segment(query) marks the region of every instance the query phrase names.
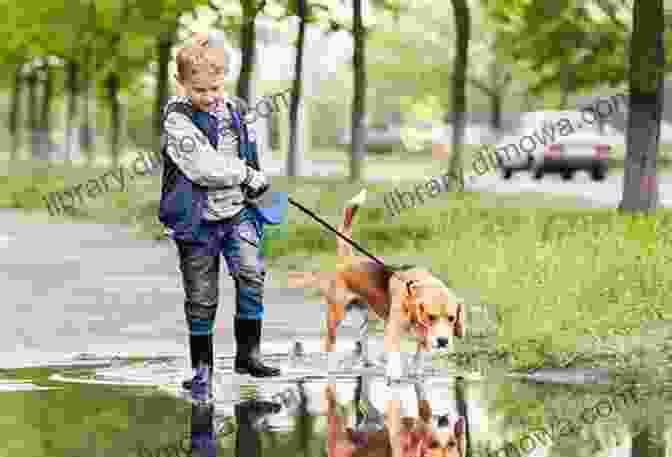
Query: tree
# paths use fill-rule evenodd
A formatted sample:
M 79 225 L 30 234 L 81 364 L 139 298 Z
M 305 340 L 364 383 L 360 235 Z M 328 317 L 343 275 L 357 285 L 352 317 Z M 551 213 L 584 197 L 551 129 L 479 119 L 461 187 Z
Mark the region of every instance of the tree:
M 251 86 L 256 56 L 256 26 L 255 22 L 258 15 L 263 11 L 266 6 L 266 0 L 261 0 L 258 5 L 256 0 L 240 0 L 242 11 L 242 22 L 240 32 L 241 65 L 239 77 L 237 82 L 236 95 L 241 99 L 250 104 Z
M 613 21 L 619 18 L 617 8 L 612 19 L 606 14 L 601 16 L 594 13 L 583 0 L 559 0 L 550 3 L 544 0 L 483 0 L 483 4 L 496 25 L 501 38 L 498 42 L 499 49 L 516 59 L 520 67 L 526 67 L 537 75 L 529 86 L 534 95 L 538 95 L 550 89 L 559 90 L 558 106 L 566 105 L 570 94 L 582 89 L 591 88 L 598 84 L 618 85 L 625 80 L 625 63 L 627 32 L 622 23 Z
M 449 171 L 453 176 L 457 176 L 460 190 L 462 190 L 464 184 L 463 180 L 462 151 L 465 126 L 465 117 L 467 104 L 466 89 L 471 21 L 469 7 L 466 0 L 452 0 L 453 10 L 456 28 L 456 51 L 453 74 L 452 107 L 452 119 L 445 119 L 452 122 L 451 151 Z
M 660 133 L 660 126 L 663 98 L 663 84 L 665 61 L 664 43 L 663 39 L 664 27 L 663 0 L 636 0 L 633 9 L 633 28 L 630 49 L 630 74 L 629 109 L 623 197 L 619 207 L 620 211 L 651 211 L 659 205 L 658 186 L 656 180 L 656 162 Z
M 290 2 L 289 7 L 289 13 L 298 16 L 299 22 L 294 71 L 289 116 L 289 142 L 286 174 L 290 177 L 295 177 L 297 174 L 297 167 L 298 119 L 298 112 L 302 97 L 303 59 L 305 43 L 305 32 L 308 13 L 308 7 L 307 0 L 295 0 Z
M 360 181 L 362 177 L 362 164 L 365 153 L 366 143 L 366 133 L 364 121 L 366 110 L 366 91 L 367 85 L 365 59 L 366 30 L 363 25 L 362 8 L 362 0 L 353 0 L 353 28 L 352 33 L 354 42 L 353 51 L 353 85 L 354 89 L 351 122 L 350 179 L 352 182 Z
M 488 41 L 487 46 L 488 61 L 485 70 L 485 75 L 480 78 L 476 76 L 469 77 L 469 83 L 486 95 L 490 101 L 491 123 L 492 130 L 497 134 L 501 131 L 502 125 L 502 114 L 503 100 L 506 91 L 513 81 L 512 73 L 507 64 L 500 59 L 497 54 L 496 44 L 498 40 L 496 32 Z
M 12 137 L 11 156 L 11 161 L 13 162 L 17 160 L 19 156 L 19 152 L 21 145 L 20 141 L 21 135 L 20 123 L 21 115 L 21 103 L 23 91 L 23 75 L 24 63 L 20 62 L 15 65 L 11 109 L 9 123 L 9 132 Z

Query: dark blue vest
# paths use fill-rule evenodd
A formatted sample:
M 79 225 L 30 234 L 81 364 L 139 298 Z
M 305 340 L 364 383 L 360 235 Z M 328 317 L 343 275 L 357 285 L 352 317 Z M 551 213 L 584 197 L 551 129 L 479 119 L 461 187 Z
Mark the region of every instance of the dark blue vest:
M 166 144 L 161 151 L 164 165 L 163 170 L 159 211 L 159 221 L 173 231 L 171 237 L 176 240 L 191 241 L 206 241 L 207 235 L 202 226 L 202 216 L 207 200 L 207 188 L 199 185 L 188 179 L 166 152 Z M 231 126 L 239 137 L 239 147 L 238 156 L 254 169 L 259 170 L 259 166 L 256 139 L 246 125 L 240 121 L 240 115 L 232 111 L 233 121 Z M 209 114 L 196 111 L 189 105 L 184 103 L 173 103 L 167 109 L 162 120 L 162 125 L 168 115 L 173 112 L 178 112 L 187 116 L 208 138 L 212 146 L 217 149 L 218 135 L 215 122 L 209 122 Z M 263 234 L 263 224 L 279 224 L 283 222 L 287 207 L 287 194 L 274 194 L 273 206 L 266 208 L 254 208 L 260 234 Z

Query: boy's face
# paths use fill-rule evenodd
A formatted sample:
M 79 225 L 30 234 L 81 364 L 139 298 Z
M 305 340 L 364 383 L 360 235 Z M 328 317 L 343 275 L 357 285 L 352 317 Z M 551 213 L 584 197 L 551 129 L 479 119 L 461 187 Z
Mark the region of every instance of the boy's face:
M 225 76 L 223 73 L 219 75 L 206 72 L 196 72 L 188 79 L 181 79 L 178 77 L 178 81 L 182 86 L 186 95 L 191 99 L 193 105 L 196 110 L 205 112 L 209 111 L 213 108 L 216 97 L 221 97 L 225 96 L 224 88 Z

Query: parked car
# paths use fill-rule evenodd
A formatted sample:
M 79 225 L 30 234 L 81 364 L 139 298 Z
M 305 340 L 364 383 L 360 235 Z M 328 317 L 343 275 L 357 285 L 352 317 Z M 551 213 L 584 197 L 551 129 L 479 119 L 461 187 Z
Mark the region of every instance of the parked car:
M 571 180 L 576 171 L 581 170 L 588 172 L 594 181 L 600 181 L 605 179 L 608 169 L 608 158 L 612 151 L 610 145 L 606 144 L 601 136 L 590 132 L 579 132 L 562 138 L 547 147 L 542 157 L 534 161 L 531 168 L 531 172 L 534 179 L 541 179 L 545 173 L 560 173 L 563 180 Z
M 376 153 L 380 153 L 405 150 L 414 152 L 424 148 L 431 146 L 431 141 L 434 128 L 432 124 L 424 122 L 419 122 L 412 124 L 407 124 L 403 125 L 397 124 L 374 125 L 367 128 L 366 139 L 367 150 Z M 340 133 L 338 143 L 342 146 L 349 146 L 351 142 L 351 133 L 348 128 Z
M 522 117 L 520 126 L 515 133 L 499 140 L 496 147 L 496 154 L 503 179 L 510 179 L 516 171 L 529 170 L 535 180 L 541 179 L 547 173 L 559 173 L 564 180 L 571 180 L 576 171 L 581 170 L 588 171 L 595 182 L 605 179 L 608 168 L 607 160 L 612 150 L 608 140 L 599 131 L 597 123 L 591 124 L 585 122 L 580 111 L 547 111 L 529 113 Z M 544 129 L 549 133 L 554 128 L 554 135 L 545 134 Z M 526 136 L 533 140 L 521 140 Z M 570 128 L 567 123 L 564 118 L 572 124 Z
M 388 124 L 386 125 L 379 125 L 371 126 L 366 129 L 366 142 L 367 150 L 376 153 L 389 152 L 403 149 L 403 142 L 401 136 L 400 126 L 396 125 Z M 351 133 L 350 128 L 342 131 L 339 137 L 339 145 L 348 147 L 351 143 Z

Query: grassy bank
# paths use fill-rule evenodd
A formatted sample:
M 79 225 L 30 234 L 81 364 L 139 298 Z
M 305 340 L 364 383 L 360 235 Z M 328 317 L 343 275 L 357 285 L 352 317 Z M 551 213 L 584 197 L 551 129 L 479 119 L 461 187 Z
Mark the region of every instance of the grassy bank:
M 672 235 L 669 230 L 672 213 L 664 209 L 649 218 L 619 215 L 613 210 L 567 208 L 567 203 L 550 209 L 548 197 L 515 202 L 518 197 L 462 193 L 443 194 L 429 205 L 406 211 L 395 219 L 386 219 L 382 206 L 382 194 L 394 185 L 367 185 L 370 197 L 365 209 L 359 213 L 354 237 L 375 254 L 392 263 L 410 263 L 426 265 L 467 300 L 471 308 L 470 325 L 476 335 L 462 346 L 469 350 L 476 340 L 492 353 L 505 355 L 515 368 L 568 365 L 601 357 L 610 363 L 636 353 L 647 342 L 639 336 L 642 328 L 669 329 L 672 307 L 664 303 L 672 291 Z M 157 220 L 159 185 L 158 178 L 138 178 L 127 191 L 102 195 L 76 210 L 72 217 L 134 226 L 142 237 L 161 238 L 161 227 Z M 274 242 L 270 260 L 276 278 L 289 269 L 333 268 L 336 237 L 293 207 L 290 211 L 287 238 Z M 0 207 L 45 210 L 39 195 L 87 180 L 107 171 L 58 168 L 38 170 L 16 165 L 8 175 L 0 177 Z M 301 179 L 294 182 L 277 178 L 273 183 L 275 190 L 285 190 L 334 225 L 339 221 L 342 202 L 359 191 L 361 186 L 324 179 Z M 669 348 L 661 346 L 667 337 L 658 333 L 653 346 L 662 357 Z

